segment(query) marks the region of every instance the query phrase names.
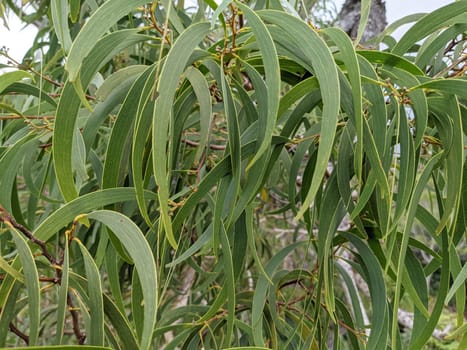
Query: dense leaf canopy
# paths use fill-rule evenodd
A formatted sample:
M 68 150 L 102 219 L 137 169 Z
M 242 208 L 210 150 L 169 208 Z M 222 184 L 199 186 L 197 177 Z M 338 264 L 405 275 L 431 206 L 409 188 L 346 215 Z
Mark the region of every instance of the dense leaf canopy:
M 308 12 L 314 1 L 223 1 L 201 0 L 192 8 L 182 0 L 30 1 L 25 15 L 14 0 L 0 2 L 0 16 L 12 11 L 40 29 L 32 47 L 22 61 L 2 49 L 11 69 L 0 74 L 0 346 L 87 344 L 89 349 L 228 349 L 324 349 L 332 346 L 345 349 L 419 349 L 443 335 L 461 349 L 467 344 L 464 320 L 465 305 L 467 201 L 465 154 L 467 122 L 466 37 L 467 1 L 457 1 L 430 14 L 410 16 L 388 27 L 379 37 L 360 43 L 370 8 L 370 0 L 364 0 L 357 39 L 348 37 L 339 27 L 319 27 Z M 390 35 L 400 25 L 415 22 L 398 42 Z M 448 334 L 443 333 L 443 318 L 451 316 Z

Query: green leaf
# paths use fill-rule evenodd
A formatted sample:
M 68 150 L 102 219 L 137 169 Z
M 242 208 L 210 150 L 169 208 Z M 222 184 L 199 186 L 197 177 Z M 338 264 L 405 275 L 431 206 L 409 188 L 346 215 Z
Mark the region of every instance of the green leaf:
M 169 185 L 170 171 L 168 167 L 172 160 L 172 154 L 167 155 L 167 144 L 171 137 L 173 130 L 173 113 L 172 106 L 180 76 L 185 69 L 190 56 L 201 40 L 206 36 L 209 31 L 209 23 L 198 23 L 189 27 L 180 35 L 168 54 L 161 71 L 156 90 L 158 97 L 154 106 L 152 132 L 153 158 L 154 175 L 158 186 L 158 193 L 161 216 L 164 229 L 167 238 L 172 247 L 176 249 L 178 245 L 173 233 L 171 220 L 169 214 Z
M 326 169 L 334 141 L 340 104 L 339 81 L 335 64 L 330 51 L 326 44 L 318 35 L 318 34 L 303 22 L 287 14 L 277 11 L 260 11 L 259 14 L 264 20 L 271 22 L 279 27 L 291 37 L 295 45 L 301 47 L 306 57 L 307 62 L 312 66 L 320 84 L 320 89 L 323 101 L 322 127 L 320 133 L 320 144 L 314 173 L 313 173 L 311 185 L 298 213 L 296 219 L 301 218 L 309 208 L 319 188 Z
M 73 221 L 76 216 L 80 215 L 104 206 L 125 201 L 136 201 L 136 194 L 134 188 L 128 187 L 126 188 L 114 188 L 97 191 L 87 194 L 67 203 L 55 211 L 42 222 L 40 224 L 32 233 L 39 239 L 46 241 L 58 233 L 58 231 Z M 146 193 L 149 198 L 154 199 L 154 195 Z
M 209 140 L 209 134 L 213 116 L 212 113 L 211 97 L 208 83 L 204 75 L 199 70 L 189 66 L 185 72 L 186 77 L 192 86 L 199 103 L 199 122 L 200 126 L 199 145 L 194 159 L 194 163 L 199 162 L 203 152 L 204 152 Z
M 79 246 L 84 261 L 88 286 L 89 306 L 90 316 L 89 343 L 93 345 L 102 346 L 104 345 L 104 309 L 102 295 L 103 294 L 99 270 L 93 258 L 83 244 L 77 239 L 75 239 Z
M 372 1 L 370 0 L 363 0 L 361 1 L 360 18 L 358 28 L 357 35 L 354 41 L 355 48 L 358 44 L 359 44 L 363 35 L 368 22 Z
M 61 193 L 66 201 L 70 201 L 78 196 L 78 192 L 73 181 L 74 177 L 72 164 L 73 146 L 73 134 L 76 126 L 76 122 L 81 104 L 81 100 L 77 93 L 75 88 L 69 79 L 63 88 L 56 114 L 53 143 L 52 147 L 54 164 L 56 174 Z M 148 36 L 138 34 L 133 28 L 129 30 L 123 30 L 112 33 L 99 40 L 96 47 L 92 49 L 89 55 L 83 63 L 80 74 L 80 82 L 81 86 L 86 87 L 99 69 L 104 64 L 123 49 L 129 46 L 148 39 Z M 116 1 L 110 1 L 105 4 L 113 3 Z
M 33 254 L 27 242 L 22 233 L 12 226 L 9 225 L 14 239 L 23 268 L 25 281 L 28 297 L 29 321 L 29 344 L 34 345 L 37 343 L 40 329 L 40 312 L 41 308 L 40 297 L 40 293 L 39 276 Z
M 32 75 L 25 71 L 19 70 L 17 71 L 16 71 L 4 73 L 0 76 L 1 77 L 0 82 L 0 94 L 8 87 L 14 83 L 26 78 L 33 79 Z
M 363 120 L 362 97 L 361 74 L 356 53 L 349 38 L 341 29 L 335 28 L 328 28 L 323 31 L 327 35 L 335 42 L 339 49 L 347 71 L 348 77 L 352 87 L 353 113 L 352 118 L 355 125 L 357 136 L 357 143 L 354 161 L 357 178 L 360 183 L 362 174 L 363 150 Z M 364 5 L 364 2 L 362 2 L 362 9 Z M 358 43 L 357 38 L 355 43 Z M 358 53 L 361 54 L 360 50 Z M 362 24 L 363 19 L 361 19 Z
M 365 58 L 369 61 L 373 63 L 377 63 L 399 68 L 405 70 L 410 73 L 416 75 L 424 75 L 423 71 L 417 66 L 408 60 L 398 55 L 391 53 L 372 50 L 358 50 L 357 53 Z
M 408 51 L 414 44 L 436 30 L 445 26 L 445 22 L 450 19 L 455 17 L 460 14 L 467 12 L 467 3 L 464 1 L 457 1 L 436 10 L 422 18 L 411 27 L 403 36 L 392 50 L 392 53 L 398 55 L 402 55 Z
M 140 349 L 148 349 L 151 347 L 152 335 L 156 320 L 157 314 L 158 288 L 156 274 L 157 269 L 151 249 L 142 232 L 132 221 L 122 214 L 116 212 L 105 210 L 99 210 L 88 214 L 88 218 L 97 220 L 109 227 L 125 248 L 134 262 L 141 285 L 144 298 L 144 322 L 140 344 Z
M 381 268 L 375 256 L 365 243 L 360 239 L 354 235 L 347 233 L 340 233 L 346 238 L 356 247 L 364 265 L 364 270 L 366 274 L 366 281 L 369 285 L 371 297 L 372 317 L 370 335 L 367 342 L 367 349 L 379 349 L 382 344 L 386 344 L 387 339 L 388 313 L 387 305 L 385 301 L 387 296 Z M 397 311 L 395 316 L 397 319 Z
M 88 55 L 92 56 L 91 52 L 103 34 L 107 32 L 113 24 L 117 22 L 119 19 L 139 6 L 145 5 L 148 1 L 140 0 L 113 0 L 104 2 L 98 9 L 85 24 L 72 44 L 65 67 L 69 74 L 69 82 L 76 82 L 84 60 Z
M 69 256 L 69 249 L 68 238 L 64 250 L 62 269 L 62 274 L 60 284 L 58 288 L 57 309 L 57 327 L 55 340 L 54 344 L 61 345 L 63 341 L 63 335 L 64 331 L 65 321 L 66 314 L 68 310 L 68 306 L 67 301 L 68 295 L 70 267 Z
M 409 206 L 405 223 L 404 222 L 403 237 L 400 248 L 398 251 L 398 262 L 396 266 L 396 271 L 397 275 L 395 295 L 393 305 L 392 334 L 392 343 L 395 344 L 396 340 L 398 310 L 401 292 L 402 280 L 405 269 L 404 264 L 412 224 L 415 218 L 415 214 L 420 198 L 433 169 L 437 165 L 442 155 L 442 151 L 431 158 L 423 170 L 420 176 L 417 180 Z
M 449 302 L 453 297 L 459 289 L 460 287 L 464 285 L 464 284 L 467 279 L 467 264 L 464 264 L 464 265 L 459 273 L 455 277 L 454 282 L 453 282 L 445 299 L 445 304 L 448 304 Z
M 24 284 L 24 275 L 19 271 L 10 265 L 4 258 L 0 256 L 0 269 L 2 270 L 11 276 L 15 279 Z
M 66 55 L 70 50 L 72 43 L 70 33 L 68 27 L 68 19 L 70 10 L 69 5 L 67 1 L 57 0 L 51 0 L 51 13 L 55 32 Z
M 81 2 L 79 1 L 69 0 L 70 14 L 70 18 L 73 23 L 76 23 L 79 18 L 81 6 Z
M 246 6 L 239 2 L 238 5 L 246 17 L 254 35 L 260 50 L 263 62 L 265 73 L 265 77 L 267 100 L 258 100 L 259 107 L 266 106 L 267 113 L 259 113 L 258 128 L 258 150 L 247 166 L 247 170 L 251 168 L 261 157 L 270 145 L 277 116 L 279 106 L 281 82 L 280 81 L 280 71 L 279 62 L 276 49 L 271 35 L 258 15 Z
M 437 124 L 442 141 L 449 151 L 446 156 L 447 189 L 446 198 L 444 205 L 444 212 L 436 229 L 436 233 L 440 233 L 445 226 L 450 222 L 449 227 L 455 225 L 460 203 L 460 192 L 462 188 L 462 175 L 459 169 L 462 169 L 464 161 L 464 150 L 461 115 L 457 98 L 451 95 L 443 97 L 433 97 L 428 99 L 428 105 L 438 119 Z M 445 128 L 453 127 L 451 136 Z
M 260 347 L 264 346 L 263 329 L 263 310 L 266 303 L 266 296 L 270 287 L 269 280 L 264 276 L 271 276 L 280 264 L 289 253 L 299 246 L 307 242 L 296 242 L 279 251 L 277 254 L 272 257 L 270 261 L 266 264 L 265 269 L 266 274 L 259 277 L 254 293 L 252 304 L 252 325 L 255 345 Z

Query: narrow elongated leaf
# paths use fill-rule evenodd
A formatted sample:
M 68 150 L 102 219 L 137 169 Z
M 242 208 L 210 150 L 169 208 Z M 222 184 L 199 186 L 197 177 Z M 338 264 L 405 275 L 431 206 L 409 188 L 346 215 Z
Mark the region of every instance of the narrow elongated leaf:
M 74 240 L 78 243 L 85 265 L 86 275 L 88 282 L 89 307 L 90 315 L 90 328 L 89 341 L 91 345 L 104 346 L 104 309 L 102 295 L 102 286 L 99 271 L 93 258 L 83 244 L 78 240 Z
M 397 268 L 397 277 L 393 311 L 392 328 L 392 335 L 391 340 L 394 345 L 396 341 L 397 323 L 397 319 L 399 304 L 399 300 L 401 291 L 402 279 L 405 267 L 404 266 L 404 262 L 409 239 L 410 230 L 412 223 L 415 218 L 415 213 L 421 196 L 433 168 L 439 161 L 443 153 L 438 153 L 428 162 L 418 180 L 414 189 L 414 193 L 411 199 L 404 228 L 403 237 L 399 253 Z
M 72 163 L 73 135 L 78 114 L 81 103 L 81 99 L 72 83 L 69 80 L 64 86 L 57 110 L 56 115 L 54 131 L 53 154 L 54 165 L 58 183 L 62 194 L 65 200 L 69 201 L 77 197 L 78 193 L 73 180 L 74 176 Z M 131 30 L 123 30 L 107 35 L 98 42 L 96 47 L 92 49 L 88 57 L 81 68 L 80 79 L 80 84 L 85 88 L 102 65 L 123 49 L 144 40 L 148 39 L 148 36 L 137 34 L 137 31 Z M 110 1 L 105 4 L 113 3 L 116 1 Z
M 352 86 L 353 114 L 353 120 L 355 125 L 357 136 L 357 143 L 354 161 L 357 177 L 359 181 L 361 181 L 363 154 L 363 121 L 362 98 L 361 73 L 356 53 L 349 38 L 342 30 L 335 28 L 328 28 L 323 31 L 327 35 L 333 40 L 340 49 L 342 58 L 345 64 L 349 80 Z M 364 22 L 363 16 L 360 23 Z M 365 3 L 362 2 L 362 9 Z M 356 39 L 355 44 L 360 40 Z
M 429 105 L 439 119 L 437 125 L 439 129 L 440 136 L 445 145 L 450 145 L 447 157 L 447 196 L 444 205 L 444 212 L 436 230 L 439 234 L 443 228 L 452 220 L 451 225 L 455 224 L 460 203 L 460 190 L 462 187 L 462 175 L 459 171 L 463 166 L 464 160 L 463 156 L 464 150 L 461 116 L 456 96 L 448 95 L 444 98 L 440 97 L 435 97 L 428 99 Z M 450 126 L 452 124 L 452 135 L 446 132 L 445 128 Z
M 32 79 L 32 77 L 28 72 L 20 70 L 17 71 L 9 72 L 8 72 L 1 75 L 0 84 L 0 93 L 2 93 L 8 86 L 25 78 L 29 78 Z
M 34 345 L 37 343 L 40 329 L 40 312 L 41 308 L 40 299 L 40 295 L 39 276 L 33 254 L 30 249 L 26 240 L 20 232 L 11 225 L 10 229 L 13 234 L 13 236 L 23 268 L 26 287 L 28 295 L 29 323 L 29 344 Z
M 62 344 L 65 322 L 66 313 L 68 308 L 67 300 L 68 296 L 70 266 L 69 261 L 69 249 L 68 238 L 64 250 L 63 255 L 62 274 L 60 284 L 58 288 L 57 314 L 57 322 L 56 335 L 54 344 L 60 345 Z
M 360 42 L 364 34 L 368 21 L 369 18 L 372 1 L 370 0 L 362 0 L 360 4 L 360 18 L 357 33 L 354 43 L 356 47 Z
M 163 226 L 168 240 L 174 249 L 178 245 L 173 234 L 172 225 L 168 210 L 169 192 L 169 186 L 168 181 L 170 177 L 170 172 L 167 168 L 168 164 L 171 164 L 171 154 L 167 155 L 167 143 L 172 133 L 172 106 L 177 86 L 180 76 L 184 70 L 190 56 L 193 51 L 209 31 L 209 23 L 198 23 L 191 26 L 185 31 L 180 36 L 170 51 L 163 67 L 157 84 L 156 93 L 159 95 L 154 106 L 153 121 L 153 163 L 155 179 L 159 187 L 158 192 L 159 202 Z
M 317 161 L 310 188 L 295 219 L 301 218 L 308 209 L 318 190 L 325 172 L 334 141 L 335 134 L 340 102 L 339 83 L 336 67 L 329 49 L 322 39 L 310 28 L 303 22 L 287 14 L 282 13 L 278 11 L 259 11 L 260 17 L 275 24 L 292 37 L 295 44 L 301 47 L 305 54 L 309 63 L 313 66 L 320 85 L 320 88 L 323 101 L 323 107 L 322 124 L 320 136 L 320 144 Z
M 414 44 L 436 30 L 444 26 L 446 21 L 458 15 L 467 12 L 467 3 L 464 1 L 457 1 L 432 12 L 421 19 L 408 30 L 392 50 L 392 53 L 399 55 L 405 54 L 409 48 Z
M 24 284 L 24 276 L 21 272 L 17 270 L 8 263 L 4 258 L 0 256 L 0 269 L 7 273 L 20 282 Z
M 267 111 L 264 115 L 260 113 L 258 123 L 258 149 L 253 158 L 249 163 L 247 169 L 250 169 L 253 164 L 263 155 L 270 145 L 277 116 L 279 106 L 280 94 L 280 72 L 279 63 L 275 46 L 271 35 L 258 15 L 242 3 L 238 3 L 239 7 L 245 15 L 252 30 L 260 50 L 265 71 L 265 82 L 268 88 L 266 91 L 267 97 L 267 101 L 257 101 L 261 105 L 265 105 Z
M 200 129 L 199 144 L 194 162 L 199 162 L 203 151 L 205 151 L 209 138 L 209 133 L 212 120 L 212 113 L 211 96 L 209 92 L 209 86 L 207 81 L 203 74 L 198 70 L 189 66 L 185 73 L 186 78 L 189 80 L 197 97 L 199 104 L 200 115 L 199 119 Z
M 72 82 L 76 81 L 80 70 L 84 60 L 95 46 L 103 34 L 116 22 L 122 17 L 133 10 L 137 7 L 146 4 L 147 1 L 141 0 L 112 0 L 104 3 L 91 17 L 86 23 L 77 36 L 72 45 L 70 51 L 65 67 L 69 74 L 69 80 Z
M 252 301 L 252 324 L 255 346 L 264 346 L 263 329 L 263 311 L 266 301 L 266 297 L 270 285 L 268 279 L 264 276 L 271 276 L 286 256 L 292 251 L 300 245 L 307 242 L 296 242 L 278 252 L 266 265 L 265 268 L 266 275 L 259 277 Z
M 70 33 L 68 28 L 69 6 L 68 1 L 57 0 L 51 0 L 51 11 L 52 19 L 54 26 L 55 32 L 60 42 L 66 55 L 68 53 L 72 44 Z
M 3 90 L 3 93 L 9 93 L 11 92 L 35 96 L 46 102 L 55 108 L 57 104 L 53 98 L 52 98 L 42 90 L 34 86 L 25 83 L 19 82 L 15 82 L 10 85 Z M 4 78 L 2 77 L 0 80 Z
M 46 241 L 56 234 L 62 228 L 71 222 L 76 216 L 107 205 L 127 201 L 136 200 L 136 193 L 134 188 L 128 187 L 126 188 L 115 188 L 96 191 L 82 196 L 66 204 L 45 219 L 33 232 L 35 236 L 39 239 Z M 148 197 L 154 199 L 154 194 L 145 193 Z
M 144 323 L 140 343 L 141 349 L 148 349 L 151 347 L 152 335 L 156 320 L 158 293 L 158 288 L 156 276 L 156 267 L 153 255 L 150 247 L 139 228 L 130 220 L 125 216 L 119 213 L 106 210 L 93 211 L 88 215 L 89 219 L 94 219 L 99 221 L 108 226 L 126 249 L 134 262 L 140 280 L 145 302 L 144 315 Z
M 369 286 L 372 297 L 372 323 L 370 336 L 367 343 L 367 349 L 379 349 L 381 344 L 385 344 L 387 339 L 387 334 L 385 333 L 387 330 L 388 316 L 387 304 L 381 301 L 386 300 L 386 289 L 382 278 L 381 269 L 376 258 L 367 245 L 355 236 L 347 233 L 340 233 L 345 237 L 356 247 L 364 263 L 367 276 L 367 282 Z
M 467 279 L 467 264 L 466 264 L 461 268 L 463 269 L 459 272 L 451 286 L 447 295 L 446 296 L 445 303 L 448 304 L 449 302 L 460 287 L 464 284 Z

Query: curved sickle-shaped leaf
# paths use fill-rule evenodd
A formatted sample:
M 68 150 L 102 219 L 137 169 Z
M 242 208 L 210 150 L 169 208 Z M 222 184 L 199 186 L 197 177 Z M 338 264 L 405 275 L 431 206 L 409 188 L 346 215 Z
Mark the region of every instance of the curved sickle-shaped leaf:
M 60 190 L 65 200 L 69 201 L 77 197 L 78 193 L 73 180 L 73 168 L 72 164 L 73 146 L 73 135 L 78 114 L 81 104 L 81 100 L 75 88 L 69 80 L 65 85 L 61 96 L 56 114 L 53 142 L 53 157 L 55 170 Z M 127 47 L 150 38 L 144 35 L 138 34 L 136 30 L 131 29 L 129 30 L 123 30 L 110 34 L 99 40 L 84 62 L 80 71 L 80 85 L 86 88 L 100 67 L 122 50 Z M 112 3 L 111 0 L 105 4 Z
M 10 72 L 5 73 L 0 76 L 0 93 L 1 93 L 9 86 L 14 83 L 23 79 L 24 78 L 28 78 L 32 79 L 32 76 L 28 72 L 20 70 L 16 71 Z
M 423 191 L 429 179 L 433 169 L 437 164 L 442 156 L 443 151 L 432 157 L 425 167 L 417 182 L 410 202 L 404 227 L 403 236 L 399 253 L 397 268 L 397 273 L 396 288 L 394 300 L 392 327 L 392 341 L 395 345 L 397 328 L 399 302 L 400 298 L 403 274 L 405 270 L 404 263 L 406 256 L 406 252 L 408 245 L 412 224 L 415 218 L 415 213 Z
M 0 257 L 0 269 L 15 279 L 24 284 L 25 280 L 24 281 L 24 276 L 21 272 L 16 269 L 11 265 L 1 256 Z
M 409 29 L 392 50 L 392 53 L 398 55 L 403 55 L 414 44 L 436 30 L 445 26 L 445 22 L 450 19 L 455 17 L 460 14 L 467 12 L 467 1 L 458 1 L 434 11 L 427 15 L 417 22 Z
M 11 212 L 12 202 L 13 185 L 16 179 L 17 173 L 26 154 L 36 149 L 38 144 L 38 140 L 34 138 L 34 133 L 30 133 L 20 139 L 10 147 L 0 156 L 0 169 L 2 169 L 0 173 L 0 204 L 9 212 Z
M 266 301 L 266 296 L 270 287 L 270 279 L 264 276 L 272 276 L 279 265 L 287 255 L 301 244 L 305 244 L 308 242 L 302 241 L 296 242 L 284 248 L 271 258 L 271 260 L 265 265 L 265 275 L 261 275 L 258 280 L 254 294 L 252 304 L 252 324 L 254 341 L 257 346 L 264 346 L 263 331 L 263 312 Z
M 204 75 L 197 69 L 191 66 L 186 69 L 185 75 L 191 85 L 198 100 L 199 106 L 199 125 L 200 129 L 199 144 L 195 158 L 193 163 L 198 163 L 204 151 L 209 139 L 209 133 L 213 115 L 212 114 L 211 96 L 208 83 Z
M 449 79 L 445 80 L 431 80 L 410 88 L 409 91 L 415 90 L 420 88 L 429 89 L 440 90 L 448 94 L 452 94 L 464 99 L 467 99 L 467 80 L 461 79 Z
M 112 129 L 106 152 L 106 157 L 104 164 L 102 183 L 103 188 L 115 187 L 119 185 L 119 181 L 123 157 L 128 138 L 135 122 L 139 99 L 141 97 L 142 91 L 150 75 L 153 74 L 155 67 L 152 66 L 147 68 L 136 80 L 131 87 L 118 113 L 116 121 Z M 135 187 L 139 184 L 135 178 Z M 141 187 L 141 192 L 144 190 Z
M 159 78 L 156 91 L 159 95 L 155 104 L 153 116 L 153 165 L 156 182 L 159 187 L 158 192 L 160 208 L 163 226 L 168 240 L 172 247 L 176 249 L 178 245 L 173 234 L 171 220 L 169 214 L 169 184 L 170 172 L 167 167 L 171 162 L 171 154 L 167 155 L 167 146 L 172 130 L 173 101 L 180 78 L 193 51 L 208 33 L 210 29 L 208 23 L 198 23 L 189 27 L 180 35 L 175 43 L 172 47 L 167 56 Z
M 51 11 L 52 19 L 55 31 L 58 38 L 65 53 L 68 53 L 72 44 L 70 33 L 68 27 L 69 5 L 67 1 L 59 0 L 51 0 Z
M 342 60 L 344 61 L 350 83 L 352 87 L 352 96 L 354 111 L 353 118 L 355 125 L 357 136 L 357 143 L 354 161 L 357 178 L 361 182 L 363 155 L 363 120 L 362 97 L 361 74 L 356 53 L 347 34 L 338 28 L 329 28 L 324 30 L 324 33 L 328 35 L 335 43 L 341 52 Z
M 28 297 L 29 319 L 29 344 L 34 345 L 37 343 L 40 327 L 40 312 L 41 308 L 40 299 L 40 293 L 39 276 L 34 258 L 26 240 L 20 232 L 11 225 L 9 229 L 13 232 L 13 236 L 23 268 Z
M 69 80 L 72 82 L 76 81 L 85 58 L 97 44 L 97 42 L 106 31 L 116 22 L 122 17 L 139 6 L 145 5 L 148 2 L 144 0 L 111 0 L 105 2 L 91 17 L 82 28 L 72 45 L 70 51 L 65 67 L 69 74 Z
M 245 15 L 248 21 L 248 25 L 251 26 L 261 53 L 265 72 L 265 82 L 267 86 L 267 101 L 257 101 L 261 105 L 266 105 L 267 113 L 264 114 L 260 113 L 258 123 L 258 149 L 252 160 L 248 164 L 247 169 L 251 169 L 252 165 L 261 158 L 264 153 L 270 146 L 274 128 L 277 117 L 279 107 L 281 82 L 280 79 L 280 71 L 279 62 L 276 49 L 271 35 L 258 15 L 245 5 L 239 2 L 238 5 Z
M 260 17 L 267 21 L 279 26 L 281 30 L 289 34 L 295 45 L 300 46 L 306 57 L 308 63 L 312 65 L 319 82 L 323 103 L 322 126 L 320 136 L 320 142 L 316 164 L 310 188 L 295 219 L 300 218 L 307 211 L 319 188 L 327 166 L 334 142 L 335 135 L 340 103 L 340 94 L 339 81 L 336 66 L 330 51 L 328 47 L 315 31 L 314 31 L 302 21 L 286 13 L 277 11 L 259 11 Z
M 377 259 L 373 253 L 365 243 L 361 239 L 354 235 L 347 233 L 340 233 L 356 247 L 364 265 L 362 267 L 366 273 L 366 281 L 369 287 L 371 296 L 372 315 L 372 320 L 370 336 L 367 343 L 367 349 L 380 349 L 381 344 L 386 344 L 388 320 L 387 316 L 388 314 L 387 305 L 385 301 L 387 296 L 382 271 Z
M 152 334 L 156 322 L 158 295 L 158 289 L 155 260 L 149 245 L 140 229 L 127 217 L 120 213 L 106 210 L 99 210 L 88 214 L 88 219 L 94 219 L 101 222 L 111 229 L 114 234 L 126 249 L 134 262 L 142 288 L 144 299 L 144 322 L 140 344 L 140 348 L 145 350 L 151 348 Z
M 68 306 L 67 302 L 69 283 L 70 266 L 69 261 L 69 249 L 68 238 L 64 249 L 62 269 L 62 273 L 60 285 L 58 288 L 57 309 L 57 316 L 56 331 L 55 344 L 59 345 L 62 344 L 63 336 L 63 332 L 65 324 L 65 319 Z
M 423 71 L 417 66 L 408 60 L 398 55 L 386 52 L 382 52 L 373 50 L 360 50 L 356 52 L 365 58 L 369 61 L 373 63 L 383 64 L 391 66 L 400 68 L 406 71 L 415 75 L 424 75 Z
M 446 158 L 447 186 L 446 200 L 444 204 L 444 212 L 436 229 L 436 233 L 439 234 L 452 218 L 451 226 L 454 226 L 457 218 L 459 208 L 462 185 L 462 173 L 458 170 L 463 168 L 464 160 L 464 150 L 461 115 L 457 98 L 452 95 L 448 95 L 441 97 L 433 97 L 428 99 L 429 108 L 433 111 L 438 119 L 437 124 L 440 136 L 445 146 L 450 148 Z M 445 131 L 445 127 L 451 127 L 452 134 Z
M 56 107 L 57 103 L 46 93 L 40 89 L 32 85 L 27 84 L 20 82 L 15 82 L 10 85 L 3 90 L 3 93 L 13 92 L 23 94 L 35 96 L 54 107 Z
M 128 187 L 126 188 L 119 188 L 105 189 L 100 191 L 96 191 L 79 197 L 74 200 L 67 203 L 47 217 L 33 232 L 36 238 L 46 241 L 56 234 L 61 229 L 71 222 L 76 216 L 104 206 L 125 201 L 136 200 L 136 193 L 134 188 Z M 145 195 L 149 198 L 153 199 L 156 197 L 151 193 L 146 192 Z
M 102 288 L 99 270 L 93 258 L 87 249 L 79 239 L 75 239 L 79 246 L 83 257 L 88 285 L 89 306 L 90 318 L 89 343 L 93 345 L 104 346 L 104 310 L 102 294 Z
M 358 28 L 357 35 L 355 39 L 354 44 L 356 46 L 360 43 L 361 39 L 363 36 L 369 18 L 372 0 L 363 0 L 361 1 L 360 18 Z

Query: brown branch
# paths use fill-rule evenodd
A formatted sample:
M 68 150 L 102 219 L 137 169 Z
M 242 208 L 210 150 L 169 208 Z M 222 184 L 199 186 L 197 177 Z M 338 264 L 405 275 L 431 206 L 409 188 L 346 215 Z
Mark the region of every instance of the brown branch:
M 157 20 L 155 17 L 155 13 L 157 5 L 158 0 L 154 0 L 150 7 L 151 8 L 144 10 L 149 13 L 149 19 L 151 23 L 151 27 L 155 29 L 161 36 L 161 38 L 165 39 L 168 45 L 171 45 L 171 43 L 168 31 L 165 30 L 158 25 Z
M 68 293 L 67 296 L 67 304 L 69 308 L 70 313 L 72 317 L 73 331 L 78 341 L 79 345 L 83 345 L 85 341 L 87 335 L 80 331 L 79 324 L 79 316 L 77 310 L 74 306 L 71 297 L 70 293 Z
M 200 145 L 200 144 L 201 143 L 186 139 L 182 139 L 182 142 L 190 146 L 197 147 Z M 209 148 L 213 150 L 225 150 L 227 146 L 223 145 L 209 144 Z
M 57 284 L 61 284 L 63 259 L 63 250 L 60 257 L 61 258 L 57 259 L 51 255 L 46 246 L 46 242 L 37 238 L 26 228 L 20 224 L 0 205 L 0 221 L 13 228 L 17 229 L 31 241 L 40 247 L 42 253 L 55 269 L 56 274 L 56 278 L 44 277 L 40 277 L 38 281 L 51 282 Z M 84 344 L 86 337 L 85 333 L 81 332 L 79 325 L 79 315 L 73 303 L 70 292 L 67 292 L 67 305 L 72 318 L 73 331 L 80 345 Z M 19 331 L 15 327 L 10 324 L 10 330 L 26 341 L 26 336 Z M 72 234 L 78 223 L 74 220 L 72 227 L 66 237 L 73 235 Z M 69 239 L 67 239 L 65 244 L 69 244 Z M 0 276 L 0 280 L 2 280 L 2 276 Z
M 20 231 L 24 235 L 32 242 L 39 246 L 42 252 L 42 255 L 46 257 L 49 262 L 53 265 L 57 265 L 57 261 L 49 252 L 46 246 L 45 242 L 37 238 L 26 228 L 20 224 L 0 205 L 0 222 L 3 222 L 8 225 Z
M 10 61 L 7 63 L 15 65 L 17 69 L 28 71 L 38 76 L 42 79 L 57 87 L 62 88 L 63 88 L 64 84 L 60 82 L 56 81 L 37 71 L 35 69 L 28 65 L 23 64 L 15 60 L 15 59 L 8 55 L 8 53 L 4 51 L 1 51 L 0 54 L 7 58 Z M 85 94 L 85 97 L 90 100 L 95 100 L 97 99 L 93 96 L 92 96 Z M 51 97 L 58 97 L 62 94 L 47 94 Z
M 27 345 L 29 345 L 29 336 L 25 334 L 21 331 L 11 322 L 9 324 L 9 330 L 23 340 L 26 344 Z
M 39 278 L 39 282 L 44 282 L 58 284 L 60 281 L 60 279 L 56 277 L 52 277 L 40 276 Z M 7 275 L 5 274 L 0 274 L 0 281 L 2 281 L 6 279 Z

